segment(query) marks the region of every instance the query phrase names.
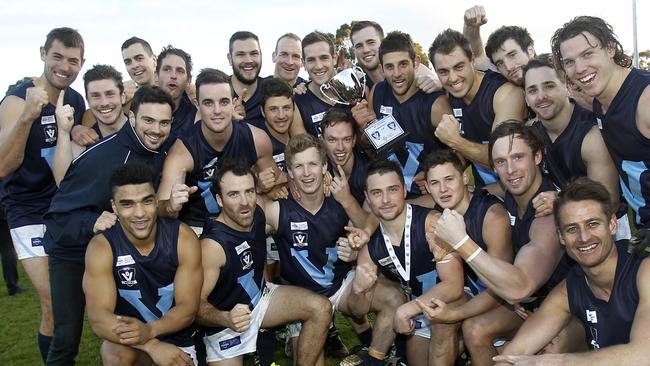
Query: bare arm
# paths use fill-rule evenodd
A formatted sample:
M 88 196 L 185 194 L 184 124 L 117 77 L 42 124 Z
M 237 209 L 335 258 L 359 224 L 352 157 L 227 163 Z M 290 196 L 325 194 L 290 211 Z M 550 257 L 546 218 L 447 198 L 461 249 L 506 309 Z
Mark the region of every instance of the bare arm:
M 199 245 L 199 241 L 194 232 L 186 224 L 181 224 L 179 230 L 179 235 L 177 248 L 178 256 L 178 265 L 174 279 L 174 301 L 175 305 L 165 314 L 159 319 L 150 324 L 154 337 L 174 333 L 188 326 L 193 322 L 198 310 L 199 304 L 199 296 L 203 280 L 203 275 L 201 265 L 201 249 Z
M 600 131 L 595 125 L 587 134 L 584 139 L 581 148 L 581 152 L 582 158 L 587 168 L 587 176 L 591 179 L 599 182 L 603 184 L 610 194 L 615 211 L 618 208 L 620 195 L 619 186 L 619 177 L 618 172 L 613 162 L 605 144 Z
M 307 133 L 305 128 L 304 126 L 304 122 L 297 106 L 298 105 L 294 103 L 294 107 L 293 120 L 291 125 L 289 131 L 290 136 L 295 136 L 299 134 L 306 133 Z
M 112 330 L 118 323 L 114 310 L 116 305 L 116 300 L 117 292 L 113 275 L 112 270 L 113 253 L 108 242 L 104 236 L 100 234 L 94 237 L 90 242 L 87 248 L 85 258 L 85 270 L 83 280 L 83 289 L 85 294 L 87 311 L 91 327 L 97 336 L 114 343 L 120 344 L 120 337 Z
M 220 270 L 226 264 L 226 259 L 224 251 L 220 244 L 213 240 L 209 239 L 202 239 L 201 242 L 203 275 L 204 281 L 201 289 L 200 304 L 196 322 L 201 325 L 213 327 L 229 327 L 227 320 L 228 312 L 216 309 L 213 305 L 208 302 L 208 297 L 213 290 L 219 278 Z
M 523 89 L 508 82 L 498 88 L 493 100 L 493 106 L 495 113 L 495 117 L 492 126 L 492 131 L 501 123 L 508 120 L 524 121 L 527 115 L 527 111 L 524 93 Z
M 569 307 L 566 282 L 562 281 L 549 295 L 542 304 L 538 311 L 532 314 L 523 324 L 512 341 L 505 348 L 503 354 L 527 354 L 531 355 L 536 353 L 548 344 L 568 323 L 572 316 Z
M 650 86 L 647 86 L 641 96 L 637 105 L 636 117 L 637 127 L 643 136 L 650 139 Z
M 449 103 L 448 97 L 446 95 L 442 95 L 436 99 L 431 108 L 431 123 L 434 129 L 438 126 L 444 114 L 452 114 L 452 109 Z
M 483 44 L 480 33 L 480 27 L 487 23 L 486 11 L 483 6 L 479 6 L 477 5 L 466 10 L 464 14 L 464 18 L 463 35 L 469 40 L 471 49 L 476 60 L 487 58 L 484 51 Z
M 26 101 L 16 96 L 7 96 L 0 106 L 0 178 L 8 176 L 16 170 L 23 163 L 25 148 L 33 121 L 40 116 L 42 108 L 48 104 L 48 96 L 43 88 L 34 87 L 27 90 Z
M 435 130 L 435 136 L 442 142 L 461 155 L 468 160 L 484 166 L 489 167 L 488 145 L 479 143 L 473 142 L 463 137 L 460 132 L 460 124 L 457 119 L 450 114 L 443 114 Z
M 359 317 L 363 316 L 369 312 L 372 300 L 374 288 L 377 278 L 378 268 L 372 260 L 369 254 L 367 244 L 359 249 L 355 276 L 351 288 L 348 301 L 348 305 L 352 313 Z
M 188 194 L 182 197 L 188 199 L 190 187 L 185 186 L 185 176 L 187 172 L 192 172 L 194 164 L 193 158 L 181 140 L 177 139 L 171 148 L 166 158 L 164 163 L 161 181 L 157 191 L 158 203 L 158 214 L 163 217 L 176 218 L 182 207 L 182 204 L 188 200 L 175 197 L 172 201 L 172 193 L 180 193 L 185 192 Z

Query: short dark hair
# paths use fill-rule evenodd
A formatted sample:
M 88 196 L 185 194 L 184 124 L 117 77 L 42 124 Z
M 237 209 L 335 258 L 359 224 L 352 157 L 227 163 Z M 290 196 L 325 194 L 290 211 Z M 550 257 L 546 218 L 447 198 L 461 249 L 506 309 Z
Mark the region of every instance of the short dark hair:
M 118 88 L 121 94 L 124 90 L 124 87 L 122 78 L 122 74 L 113 67 L 109 65 L 98 64 L 95 65 L 85 73 L 83 78 L 84 82 L 84 87 L 86 92 L 86 96 L 88 96 L 88 86 L 90 82 L 95 81 L 109 79 L 114 81 Z
M 199 99 L 200 87 L 205 84 L 219 84 L 224 83 L 230 85 L 230 78 L 227 74 L 220 70 L 211 68 L 203 68 L 199 73 L 196 78 L 195 82 L 196 92 L 196 96 L 197 100 Z
M 395 52 L 408 52 L 410 59 L 414 62 L 416 54 L 413 42 L 409 34 L 399 31 L 391 31 L 385 38 L 381 43 L 379 50 L 379 59 L 383 66 L 383 56 L 388 53 Z
M 137 89 L 132 100 L 131 107 L 131 111 L 137 116 L 138 111 L 141 104 L 151 103 L 158 104 L 168 104 L 173 112 L 174 108 L 174 104 L 171 95 L 165 90 L 158 86 L 143 85 Z
M 569 183 L 559 194 L 554 203 L 554 216 L 557 227 L 561 229 L 560 222 L 560 214 L 562 207 L 571 202 L 585 201 L 589 200 L 597 202 L 601 205 L 603 212 L 608 219 L 611 217 L 614 211 L 610 194 L 604 186 L 599 182 L 592 180 L 585 176 L 576 179 Z
M 473 54 L 469 40 L 461 33 L 452 29 L 446 29 L 436 37 L 429 49 L 428 56 L 432 63 L 434 63 L 434 57 L 436 53 L 447 55 L 451 53 L 456 47 L 460 47 L 468 59 L 472 60 Z
M 301 42 L 301 38 L 297 35 L 293 33 L 286 33 L 284 34 L 278 38 L 277 42 L 276 40 L 275 52 L 277 52 L 278 47 L 279 43 L 282 39 L 287 38 L 295 40 L 299 42 Z
M 402 185 L 405 185 L 405 181 L 403 173 L 401 168 L 398 163 L 394 161 L 386 159 L 376 159 L 369 162 L 366 168 L 365 174 L 363 182 L 363 187 L 364 191 L 367 191 L 367 184 L 369 176 L 376 174 L 384 175 L 384 174 L 392 172 L 396 173 Z
M 523 85 L 526 86 L 526 75 L 529 70 L 540 68 L 547 67 L 553 70 L 560 81 L 565 82 L 566 80 L 564 72 L 559 70 L 550 62 L 546 59 L 538 57 L 530 60 L 526 65 L 522 66 L 523 78 Z
M 331 36 L 325 33 L 318 31 L 313 31 L 305 36 L 302 40 L 303 59 L 305 56 L 304 51 L 307 46 L 320 42 L 326 42 L 329 46 L 330 54 L 335 57 L 335 51 L 334 42 Z
M 285 151 L 285 162 L 287 163 L 287 167 L 291 167 L 292 162 L 295 155 L 299 153 L 303 152 L 310 148 L 315 148 L 318 152 L 322 162 L 325 163 L 326 161 L 326 152 L 320 139 L 319 139 L 309 134 L 304 133 L 291 137 L 291 138 L 286 146 Z
M 123 42 L 121 49 L 122 51 L 135 44 L 141 44 L 148 55 L 151 56 L 153 55 L 153 51 L 149 43 L 145 40 L 134 36 L 130 38 Z
M 485 53 L 493 64 L 494 62 L 492 56 L 508 39 L 512 39 L 521 49 L 525 54 L 528 47 L 534 44 L 533 40 L 526 28 L 515 26 L 502 26 L 491 34 L 488 38 L 485 48 Z
M 185 68 L 188 75 L 188 79 L 191 79 L 192 65 L 192 60 L 190 54 L 181 49 L 173 47 L 172 45 L 167 45 L 169 46 L 164 47 L 160 53 L 157 57 L 156 70 L 155 69 L 156 74 L 159 74 L 164 58 L 170 55 L 175 55 L 183 59 L 185 64 Z
M 384 35 L 384 31 L 383 29 L 377 22 L 364 20 L 365 21 L 352 21 L 351 26 L 351 37 L 356 33 L 361 30 L 365 28 L 370 27 L 374 28 L 379 35 L 380 36 L 380 40 L 383 40 L 385 36 Z
M 579 16 L 566 23 L 554 33 L 551 39 L 551 47 L 554 60 L 563 70 L 564 68 L 562 61 L 563 58 L 560 49 L 561 43 L 576 36 L 581 35 L 586 38 L 584 33 L 588 33 L 594 36 L 600 43 L 600 47 L 613 47 L 615 51 L 613 59 L 616 64 L 625 68 L 629 68 L 633 65 L 631 57 L 625 54 L 622 46 L 615 34 L 611 25 L 602 19 L 597 17 L 587 16 Z M 593 47 L 598 45 L 589 45 Z
M 423 171 L 426 175 L 431 168 L 448 163 L 451 163 L 458 172 L 462 174 L 465 170 L 465 166 L 457 154 L 450 149 L 446 148 L 442 148 L 434 151 L 425 157 L 423 164 Z
M 112 171 L 110 178 L 110 183 L 113 196 L 119 187 L 127 185 L 135 185 L 148 183 L 153 185 L 153 169 L 148 165 L 138 160 L 134 160 L 126 163 L 126 164 L 115 167 Z
M 238 31 L 234 33 L 233 33 L 229 40 L 229 53 L 232 53 L 234 42 L 239 40 L 254 39 L 258 44 L 258 48 L 259 46 L 259 41 L 258 36 L 253 33 L 249 31 Z
M 282 96 L 288 98 L 293 102 L 294 98 L 293 90 L 284 80 L 277 78 L 271 78 L 264 81 L 261 86 L 262 107 L 265 107 L 267 100 L 272 97 L 280 97 Z
M 356 122 L 351 114 L 348 110 L 337 107 L 333 107 L 326 111 L 324 116 L 320 123 L 320 128 L 323 135 L 328 128 L 333 126 L 338 123 L 346 123 L 350 125 L 352 129 L 354 138 L 358 135 L 357 126 Z
M 80 48 L 81 52 L 81 56 L 83 59 L 84 51 L 84 41 L 82 37 L 78 31 L 74 29 L 67 27 L 61 27 L 53 29 L 47 34 L 45 43 L 43 47 L 46 52 L 48 52 L 52 45 L 55 39 L 59 41 L 66 47 L 71 48 Z
M 250 165 L 248 165 L 244 159 L 240 158 L 226 158 L 221 166 L 217 171 L 212 180 L 211 193 L 221 195 L 222 193 L 221 181 L 223 177 L 226 173 L 230 172 L 236 176 L 241 176 L 250 175 L 253 179 L 255 189 L 257 185 L 256 175 L 252 172 Z
M 506 120 L 498 125 L 491 133 L 488 146 L 488 150 L 490 165 L 494 165 L 492 161 L 493 156 L 492 152 L 495 142 L 502 137 L 510 137 L 511 145 L 513 139 L 516 137 L 522 139 L 531 149 L 534 156 L 538 152 L 543 152 L 544 144 L 543 139 L 537 129 L 531 126 L 527 126 L 520 121 L 512 120 Z

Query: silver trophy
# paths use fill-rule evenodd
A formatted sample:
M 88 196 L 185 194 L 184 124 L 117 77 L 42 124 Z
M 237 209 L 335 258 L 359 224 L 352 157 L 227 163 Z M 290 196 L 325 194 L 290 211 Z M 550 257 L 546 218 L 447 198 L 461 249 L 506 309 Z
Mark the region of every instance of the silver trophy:
M 327 82 L 321 85 L 320 89 L 323 95 L 332 102 L 345 105 L 353 106 L 360 100 L 364 98 L 365 94 L 366 76 L 360 67 L 354 66 L 356 67 L 344 69 Z

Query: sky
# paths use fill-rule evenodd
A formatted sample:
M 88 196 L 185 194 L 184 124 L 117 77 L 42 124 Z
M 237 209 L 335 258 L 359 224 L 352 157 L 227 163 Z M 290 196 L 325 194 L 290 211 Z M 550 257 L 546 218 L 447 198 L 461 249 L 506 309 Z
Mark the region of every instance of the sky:
M 462 31 L 464 10 L 478 4 L 486 8 L 488 23 L 481 28 L 484 43 L 492 31 L 503 25 L 518 25 L 526 27 L 535 41 L 535 47 L 538 53 L 550 52 L 550 39 L 554 31 L 575 16 L 589 15 L 602 17 L 612 25 L 625 50 L 631 54 L 633 47 L 632 0 L 607 1 L 599 0 L 549 0 L 539 1 L 485 0 L 479 3 L 475 0 L 455 0 L 446 2 L 431 0 L 389 1 L 385 0 L 330 0 L 314 1 L 260 0 L 236 1 L 210 0 L 182 1 L 160 0 L 154 1 L 132 0 L 4 0 L 0 5 L 0 48 L 3 52 L 0 58 L 0 91 L 4 92 L 8 85 L 25 76 L 39 76 L 44 68 L 39 56 L 39 47 L 43 45 L 46 34 L 54 27 L 67 26 L 78 29 L 84 38 L 86 47 L 84 67 L 72 87 L 84 95 L 82 77 L 87 69 L 98 63 L 111 64 L 123 73 L 125 80 L 130 79 L 121 59 L 120 46 L 123 41 L 134 35 L 148 40 L 157 54 L 167 44 L 183 49 L 192 55 L 195 76 L 202 67 L 213 67 L 231 73 L 227 59 L 228 39 L 235 31 L 246 30 L 259 35 L 263 58 L 261 76 L 273 74 L 272 54 L 278 37 L 288 31 L 302 36 L 314 30 L 334 33 L 340 25 L 355 20 L 374 20 L 381 24 L 385 31 L 400 30 L 408 33 L 427 50 L 436 35 L 447 27 Z M 637 0 L 638 51 L 650 49 L 650 0 Z

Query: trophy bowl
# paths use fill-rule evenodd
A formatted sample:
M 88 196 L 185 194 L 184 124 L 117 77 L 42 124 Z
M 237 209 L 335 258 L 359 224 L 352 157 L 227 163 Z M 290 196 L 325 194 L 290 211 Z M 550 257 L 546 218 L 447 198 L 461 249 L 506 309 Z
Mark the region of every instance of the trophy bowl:
M 332 102 L 340 104 L 353 106 L 360 100 L 364 98 L 365 94 L 366 76 L 359 66 L 355 66 L 355 67 L 342 70 L 327 82 L 321 85 L 320 89 L 323 95 Z

